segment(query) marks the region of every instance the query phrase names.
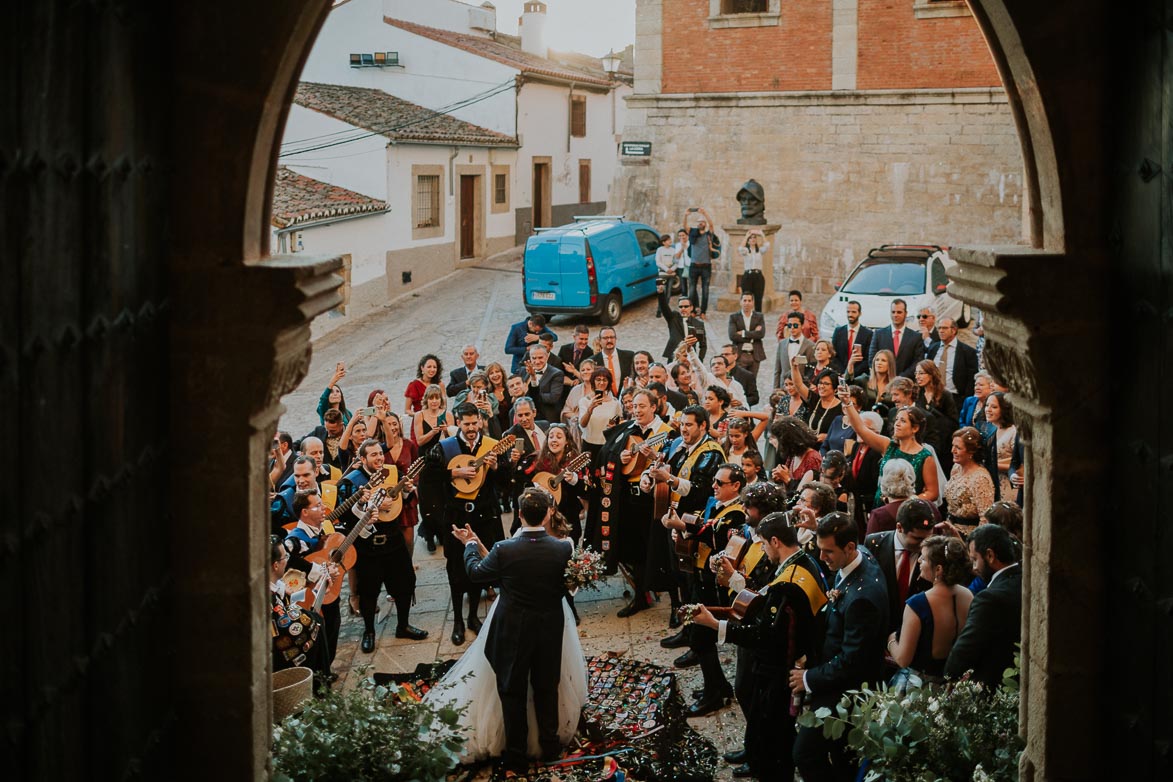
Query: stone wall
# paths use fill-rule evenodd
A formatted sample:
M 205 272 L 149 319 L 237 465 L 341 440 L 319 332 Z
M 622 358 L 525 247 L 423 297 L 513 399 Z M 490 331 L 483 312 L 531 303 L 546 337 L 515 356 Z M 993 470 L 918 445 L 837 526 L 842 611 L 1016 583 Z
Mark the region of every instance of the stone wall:
M 608 209 L 666 230 L 678 226 L 687 206 L 704 205 L 718 225 L 735 222 L 740 212 L 734 195 L 748 178 L 756 178 L 766 190 L 766 218 L 783 226 L 773 248 L 776 289 L 800 288 L 811 295 L 807 303 L 818 308 L 867 250 L 883 243 L 1016 243 L 1023 238 L 1022 156 L 1013 121 L 1001 88 L 940 91 L 821 92 L 706 95 L 637 95 L 630 98 L 625 140 L 653 142 L 651 159 L 624 159 Z

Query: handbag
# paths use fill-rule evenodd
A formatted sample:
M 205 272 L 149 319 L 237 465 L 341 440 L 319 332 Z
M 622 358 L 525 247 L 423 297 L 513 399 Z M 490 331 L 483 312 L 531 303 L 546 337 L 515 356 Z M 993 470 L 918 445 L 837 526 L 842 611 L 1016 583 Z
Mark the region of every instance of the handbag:
M 709 243 L 709 249 L 710 259 L 713 261 L 719 260 L 721 256 L 721 248 L 720 241 L 710 232 L 708 241 Z

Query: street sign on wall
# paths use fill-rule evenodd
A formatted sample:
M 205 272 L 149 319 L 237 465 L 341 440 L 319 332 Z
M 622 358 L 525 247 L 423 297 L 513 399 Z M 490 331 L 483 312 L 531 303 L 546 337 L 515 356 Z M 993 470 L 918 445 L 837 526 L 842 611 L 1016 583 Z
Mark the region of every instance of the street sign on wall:
M 625 141 L 621 143 L 621 155 L 633 157 L 650 157 L 652 145 L 651 142 Z

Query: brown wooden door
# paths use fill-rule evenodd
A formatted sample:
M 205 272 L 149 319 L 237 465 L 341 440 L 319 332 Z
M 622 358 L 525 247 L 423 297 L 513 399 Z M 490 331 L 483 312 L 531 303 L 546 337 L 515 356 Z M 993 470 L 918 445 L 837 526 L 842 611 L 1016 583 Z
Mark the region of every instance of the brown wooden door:
M 545 218 L 547 206 L 548 192 L 548 163 L 535 163 L 533 171 L 533 198 L 532 211 L 534 228 L 546 226 Z
M 475 188 L 476 176 L 460 176 L 460 255 L 461 259 L 475 257 L 475 233 L 474 229 L 475 203 Z

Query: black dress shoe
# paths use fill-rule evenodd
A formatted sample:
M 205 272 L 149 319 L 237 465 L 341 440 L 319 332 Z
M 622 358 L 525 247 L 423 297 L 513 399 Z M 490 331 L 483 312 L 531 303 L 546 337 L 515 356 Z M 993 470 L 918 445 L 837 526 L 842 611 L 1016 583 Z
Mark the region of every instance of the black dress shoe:
M 743 763 L 732 770 L 732 776 L 735 778 L 744 778 L 753 776 L 753 771 L 748 763 Z
M 669 629 L 677 629 L 683 624 L 678 612 L 677 607 L 673 607 L 670 612 L 669 625 Z
M 428 553 L 435 553 L 437 549 L 436 542 L 430 538 L 425 541 Z
M 394 635 L 398 638 L 403 638 L 415 640 L 422 640 L 428 638 L 428 632 L 414 626 L 409 624 L 398 627 Z
M 744 748 L 737 750 L 728 752 L 723 755 L 723 759 L 730 764 L 739 764 L 747 762 L 748 754 Z
M 640 599 L 636 599 L 617 612 L 617 617 L 622 618 L 627 618 L 641 611 L 645 610 L 649 607 L 645 601 Z
M 660 647 L 667 649 L 681 648 L 688 645 L 688 640 L 686 632 L 682 630 L 671 636 L 665 638 L 660 641 Z
M 372 653 L 375 648 L 375 635 L 373 631 L 364 631 L 361 641 L 361 651 L 364 653 Z
M 691 667 L 699 664 L 699 656 L 691 649 L 672 661 L 674 666 L 674 667 L 681 668 Z
M 687 711 L 686 717 L 697 717 L 704 716 L 719 710 L 728 704 L 730 699 L 728 696 L 718 695 L 714 697 L 708 696 L 693 703 Z
M 705 687 L 701 687 L 692 690 L 691 695 L 694 700 L 703 700 L 705 696 Z
M 450 639 L 453 644 L 457 646 L 463 645 L 465 641 L 465 628 L 463 623 L 457 622 L 454 626 Z
M 481 631 L 483 624 L 476 615 L 468 617 L 466 627 L 479 635 Z

